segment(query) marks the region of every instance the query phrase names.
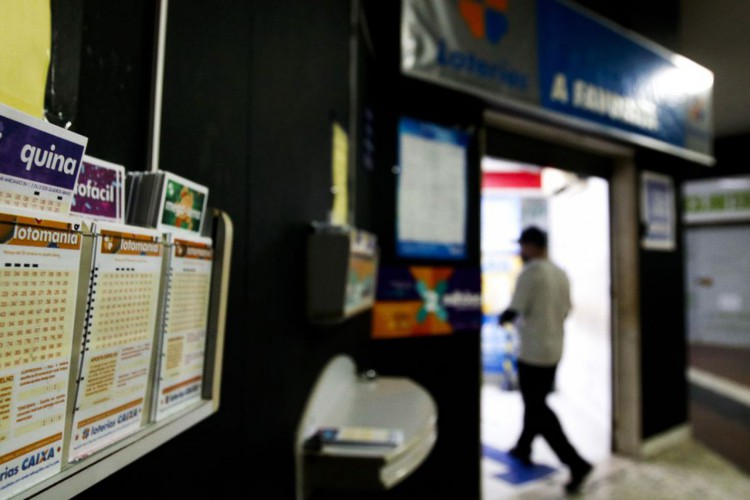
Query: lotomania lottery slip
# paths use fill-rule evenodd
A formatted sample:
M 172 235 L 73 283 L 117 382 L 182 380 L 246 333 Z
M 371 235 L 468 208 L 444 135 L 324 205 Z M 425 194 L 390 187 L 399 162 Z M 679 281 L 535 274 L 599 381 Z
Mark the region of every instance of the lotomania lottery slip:
M 0 497 L 6 498 L 61 471 L 63 441 L 75 319 L 82 244 L 80 220 L 38 213 L 7 212 L 3 208 L 0 212 Z
M 213 252 L 210 238 L 186 238 L 169 235 L 169 259 L 162 334 L 160 341 L 159 371 L 157 391 L 155 395 L 155 420 L 159 421 L 201 401 L 208 320 Z
M 69 461 L 81 459 L 141 429 L 146 422 L 147 397 L 152 378 L 151 361 L 157 322 L 157 314 L 164 248 L 161 235 L 155 231 L 136 227 L 97 222 L 93 228 L 95 249 L 90 283 L 86 325 L 82 342 L 82 362 L 77 385 L 75 406 L 70 432 Z

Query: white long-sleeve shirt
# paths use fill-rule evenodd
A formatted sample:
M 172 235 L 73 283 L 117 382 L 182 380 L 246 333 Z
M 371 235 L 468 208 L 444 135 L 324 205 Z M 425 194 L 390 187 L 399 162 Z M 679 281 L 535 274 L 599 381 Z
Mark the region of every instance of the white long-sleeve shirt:
M 519 315 L 517 326 L 519 333 L 519 360 L 530 364 L 542 366 L 552 366 L 559 362 L 562 355 L 564 331 L 563 324 L 571 309 L 569 281 L 564 271 L 547 259 L 536 259 L 527 263 L 519 277 L 509 309 L 516 311 Z

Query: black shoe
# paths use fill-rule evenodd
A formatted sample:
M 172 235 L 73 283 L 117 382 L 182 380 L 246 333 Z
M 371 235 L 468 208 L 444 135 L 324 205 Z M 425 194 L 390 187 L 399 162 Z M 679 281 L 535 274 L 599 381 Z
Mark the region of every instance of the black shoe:
M 515 447 L 508 451 L 509 455 L 526 467 L 532 467 L 533 463 L 530 457 L 530 453 L 525 453 L 521 451 L 516 447 Z
M 573 494 L 579 492 L 580 489 L 587 476 L 592 472 L 593 468 L 591 464 L 584 461 L 579 465 L 571 468 L 571 479 L 565 486 L 566 493 Z

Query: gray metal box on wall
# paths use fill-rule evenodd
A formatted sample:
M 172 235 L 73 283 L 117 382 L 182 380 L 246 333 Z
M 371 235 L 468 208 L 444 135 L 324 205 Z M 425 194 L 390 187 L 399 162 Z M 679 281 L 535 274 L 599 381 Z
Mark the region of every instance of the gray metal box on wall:
M 331 226 L 315 227 L 315 232 L 308 237 L 307 248 L 307 311 L 310 321 L 314 323 L 337 323 L 372 308 L 375 298 L 378 255 L 376 238 L 373 234 L 347 227 Z

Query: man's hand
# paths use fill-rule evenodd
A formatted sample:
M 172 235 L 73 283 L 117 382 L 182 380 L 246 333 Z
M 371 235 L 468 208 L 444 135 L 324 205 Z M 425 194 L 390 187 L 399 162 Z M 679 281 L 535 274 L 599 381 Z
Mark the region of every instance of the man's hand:
M 498 321 L 500 325 L 503 325 L 507 323 L 512 322 L 515 320 L 518 315 L 519 314 L 515 311 L 510 309 L 506 309 L 500 316 Z

